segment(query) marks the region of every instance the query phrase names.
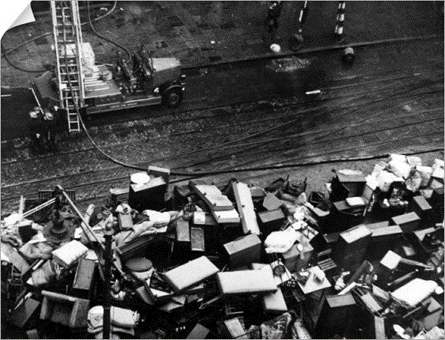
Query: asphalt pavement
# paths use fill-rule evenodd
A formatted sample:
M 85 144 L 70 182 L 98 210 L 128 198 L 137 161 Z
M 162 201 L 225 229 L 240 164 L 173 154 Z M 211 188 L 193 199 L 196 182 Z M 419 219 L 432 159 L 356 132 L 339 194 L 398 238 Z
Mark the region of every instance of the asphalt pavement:
M 98 32 L 134 51 L 143 43 L 158 57 L 177 56 L 185 67 L 201 67 L 258 58 L 277 57 L 268 47 L 269 42 L 276 42 L 283 48 L 278 56 L 290 53 L 287 42 L 290 36 L 296 32 L 298 16 L 302 1 L 284 2 L 277 33 L 273 38 L 265 32 L 263 25 L 267 14 L 268 1 L 244 2 L 158 2 L 116 2 L 115 8 L 95 6 L 91 10 L 93 18 L 101 17 L 92 23 Z M 348 1 L 346 6 L 344 44 L 418 36 L 443 35 L 443 12 L 438 2 L 374 2 Z M 25 136 L 27 132 L 27 112 L 35 103 L 28 90 L 19 89 L 29 87 L 29 82 L 40 74 L 35 72 L 27 73 L 12 67 L 3 56 L 1 65 L 2 103 L 2 141 Z M 334 33 L 337 1 L 311 1 L 303 33 L 305 39 L 301 50 L 331 46 L 337 43 L 334 38 Z M 31 42 L 8 54 L 14 66 L 35 71 L 43 68 L 46 63 L 55 63 L 52 36 L 48 35 Z M 36 22 L 15 27 L 6 32 L 2 38 L 3 47 L 7 51 L 24 42 L 51 31 L 51 15 L 47 12 L 36 15 Z M 86 12 L 83 8 L 81 12 L 84 41 L 91 43 L 96 56 L 96 63 L 113 63 L 118 48 L 97 37 L 87 25 Z M 3 87 L 20 87 L 12 92 Z
M 288 38 L 297 31 L 297 20 L 302 1 L 284 2 L 282 13 L 278 21 L 279 27 L 274 37 L 268 36 L 264 29 L 264 21 L 267 15 L 268 1 L 204 1 L 200 2 L 162 1 L 127 1 L 118 3 L 110 14 L 93 23 L 97 32 L 132 50 L 137 50 L 143 43 L 156 57 L 174 56 L 179 58 L 184 66 L 192 67 L 274 55 L 269 48 L 269 42 L 275 42 L 281 45 L 281 54 L 289 53 Z M 345 43 L 367 42 L 376 40 L 436 34 L 443 35 L 443 13 L 436 2 L 392 1 L 348 1 L 345 12 L 344 33 Z M 304 27 L 303 33 L 305 40 L 301 48 L 310 48 L 335 45 L 334 33 L 337 1 L 310 1 L 308 17 Z M 31 70 L 43 69 L 45 63 L 54 63 L 54 53 L 51 48 L 53 41 L 51 36 L 44 36 L 8 54 L 12 62 L 17 66 Z M 12 28 L 3 35 L 2 42 L 5 50 L 9 50 L 28 40 L 52 31 L 50 14 L 46 13 L 36 17 L 36 22 Z M 113 63 L 118 48 L 94 35 L 87 22 L 85 9 L 80 15 L 85 23 L 82 27 L 84 41 L 91 43 L 96 56 L 96 63 Z M 39 73 L 25 73 L 14 68 L 2 58 L 2 86 L 25 86 Z M 92 12 L 93 19 L 104 15 L 106 11 L 95 8 Z

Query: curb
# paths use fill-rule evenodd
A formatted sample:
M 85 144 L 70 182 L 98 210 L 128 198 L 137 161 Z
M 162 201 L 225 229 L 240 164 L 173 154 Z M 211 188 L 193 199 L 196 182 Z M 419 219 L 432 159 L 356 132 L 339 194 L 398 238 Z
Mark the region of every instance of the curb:
M 271 53 L 265 53 L 264 55 L 248 57 L 223 61 L 219 61 L 211 63 L 196 65 L 184 66 L 182 70 L 193 70 L 203 68 L 209 68 L 234 63 L 238 63 L 257 60 L 268 59 L 278 59 L 296 55 L 340 49 L 348 47 L 360 47 L 377 45 L 400 42 L 404 42 L 420 40 L 427 40 L 439 38 L 443 38 L 443 35 L 433 34 L 435 35 L 420 36 L 414 37 L 394 38 L 364 42 L 349 43 L 335 44 L 330 46 L 326 46 L 302 49 L 295 52 L 285 52 L 277 54 Z

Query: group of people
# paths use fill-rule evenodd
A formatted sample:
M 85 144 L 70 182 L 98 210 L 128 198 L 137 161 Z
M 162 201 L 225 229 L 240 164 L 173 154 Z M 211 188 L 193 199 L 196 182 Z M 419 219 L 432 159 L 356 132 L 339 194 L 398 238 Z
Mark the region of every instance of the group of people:
M 47 151 L 57 151 L 56 143 L 57 123 L 57 108 L 52 110 L 48 109 L 42 110 L 37 106 L 29 113 L 31 118 L 29 128 L 31 142 L 30 147 L 32 151 L 39 153 Z

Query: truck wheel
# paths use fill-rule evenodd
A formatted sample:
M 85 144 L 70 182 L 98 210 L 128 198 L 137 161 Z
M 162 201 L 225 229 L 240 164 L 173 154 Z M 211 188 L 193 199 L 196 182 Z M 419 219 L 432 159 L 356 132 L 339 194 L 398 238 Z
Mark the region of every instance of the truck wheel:
M 163 104 L 168 107 L 173 108 L 179 106 L 179 105 L 182 101 L 183 97 L 183 93 L 181 89 L 179 88 L 172 88 L 163 93 L 162 98 Z

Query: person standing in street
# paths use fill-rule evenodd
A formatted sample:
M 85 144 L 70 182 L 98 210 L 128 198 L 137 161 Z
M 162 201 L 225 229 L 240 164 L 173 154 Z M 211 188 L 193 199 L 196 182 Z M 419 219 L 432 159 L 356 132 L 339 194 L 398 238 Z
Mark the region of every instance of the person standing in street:
M 57 151 L 56 139 L 57 129 L 57 106 L 55 106 L 54 109 L 45 111 L 45 140 L 46 140 L 49 151 Z
M 281 14 L 283 3 L 282 1 L 271 1 L 269 5 L 266 21 L 265 19 L 264 24 L 266 32 L 270 34 L 272 42 L 274 40 L 279 24 L 278 25 L 278 20 Z
M 31 140 L 30 145 L 30 151 L 39 153 L 42 152 L 44 148 L 44 144 L 45 124 L 44 119 L 39 107 L 34 107 L 32 111 L 29 112 L 30 118 L 29 126 L 30 140 Z

